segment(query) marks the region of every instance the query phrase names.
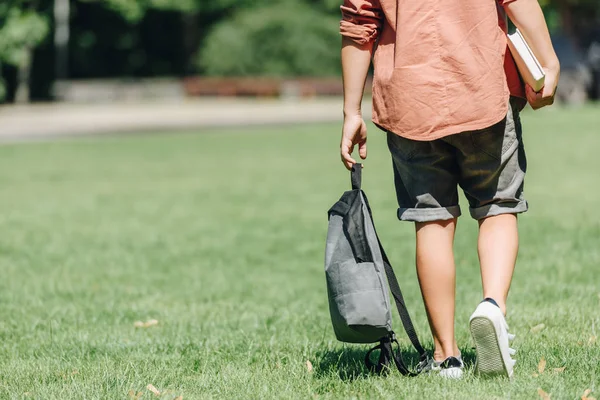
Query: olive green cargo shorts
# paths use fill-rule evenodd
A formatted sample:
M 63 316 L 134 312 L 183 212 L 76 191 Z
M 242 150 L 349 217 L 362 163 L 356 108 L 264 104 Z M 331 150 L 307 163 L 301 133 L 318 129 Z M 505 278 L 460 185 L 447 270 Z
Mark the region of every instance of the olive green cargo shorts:
M 461 215 L 457 186 L 462 188 L 469 203 L 471 216 L 477 220 L 501 214 L 515 214 L 527 211 L 528 206 L 523 194 L 524 179 L 526 170 L 526 157 L 522 140 L 522 132 L 519 114 L 519 100 L 511 98 L 510 105 L 507 115 L 503 120 L 486 129 L 461 133 L 430 141 L 416 141 L 403 138 L 391 132 L 387 132 L 388 146 L 392 155 L 397 198 L 399 206 L 398 219 L 408 221 L 424 222 L 453 219 Z

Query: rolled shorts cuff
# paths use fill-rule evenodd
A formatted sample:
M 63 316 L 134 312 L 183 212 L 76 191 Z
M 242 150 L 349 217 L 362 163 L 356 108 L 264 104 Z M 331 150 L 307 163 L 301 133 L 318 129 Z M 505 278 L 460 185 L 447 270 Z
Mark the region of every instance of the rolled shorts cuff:
M 520 200 L 522 201 L 514 202 L 496 203 L 483 206 L 475 208 L 470 208 L 470 213 L 472 217 L 477 220 L 483 219 L 487 217 L 495 216 L 505 214 L 517 214 L 526 212 L 528 209 L 528 203 L 524 200 Z
M 402 221 L 423 222 L 428 222 L 448 220 L 458 218 L 461 214 L 460 206 L 456 205 L 456 206 L 433 208 L 398 208 L 398 219 Z

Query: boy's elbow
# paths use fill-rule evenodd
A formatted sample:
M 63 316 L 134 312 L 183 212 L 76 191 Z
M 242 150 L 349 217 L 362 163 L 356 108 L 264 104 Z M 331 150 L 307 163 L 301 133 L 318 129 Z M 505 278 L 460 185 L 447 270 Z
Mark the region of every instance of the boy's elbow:
M 379 27 L 375 24 L 358 24 L 354 23 L 344 20 L 342 20 L 340 24 L 340 33 L 343 37 L 348 39 L 359 45 L 366 45 L 376 41 L 378 37 L 379 33 Z

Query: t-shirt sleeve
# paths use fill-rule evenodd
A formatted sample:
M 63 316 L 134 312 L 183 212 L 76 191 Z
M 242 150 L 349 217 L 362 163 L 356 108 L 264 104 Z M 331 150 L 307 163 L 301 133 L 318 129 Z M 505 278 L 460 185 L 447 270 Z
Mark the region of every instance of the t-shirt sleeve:
M 345 0 L 341 7 L 342 17 L 340 25 L 340 32 L 342 36 L 347 37 L 359 44 L 365 44 L 377 39 L 380 30 L 383 23 L 383 13 L 380 5 L 379 0 Z

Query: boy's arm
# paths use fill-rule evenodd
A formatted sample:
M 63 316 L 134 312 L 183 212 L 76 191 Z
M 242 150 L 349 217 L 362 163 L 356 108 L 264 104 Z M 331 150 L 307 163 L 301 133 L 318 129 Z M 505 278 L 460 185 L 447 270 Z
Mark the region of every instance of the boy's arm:
M 371 61 L 375 41 L 382 23 L 382 14 L 378 0 L 346 0 L 341 8 L 343 17 L 340 26 L 340 31 L 343 37 L 341 55 L 342 63 L 344 98 L 344 122 L 340 147 L 341 160 L 349 170 L 356 162 L 351 156 L 355 145 L 359 145 L 359 154 L 362 159 L 366 158 L 367 154 L 366 142 L 367 138 L 367 132 L 366 125 L 362 117 L 361 105 L 365 84 Z
M 346 168 L 351 169 L 352 165 L 357 162 L 351 157 L 355 144 L 359 145 L 359 154 L 362 159 L 366 159 L 367 153 L 366 143 L 367 137 L 367 132 L 366 125 L 362 117 L 361 106 L 367 74 L 370 66 L 373 46 L 372 41 L 366 44 L 360 45 L 345 36 L 342 41 L 342 60 L 343 82 L 344 104 L 343 108 L 344 116 L 344 121 L 340 146 L 341 158 Z
M 536 55 L 546 74 L 545 85 L 543 89 L 538 93 L 534 92 L 532 88 L 527 84 L 526 91 L 528 101 L 533 109 L 537 109 L 549 105 L 553 104 L 556 90 L 560 74 L 560 65 L 552 44 L 549 33 L 542 10 L 537 0 L 504 0 L 503 5 L 508 15 L 511 20 L 521 32 Z

